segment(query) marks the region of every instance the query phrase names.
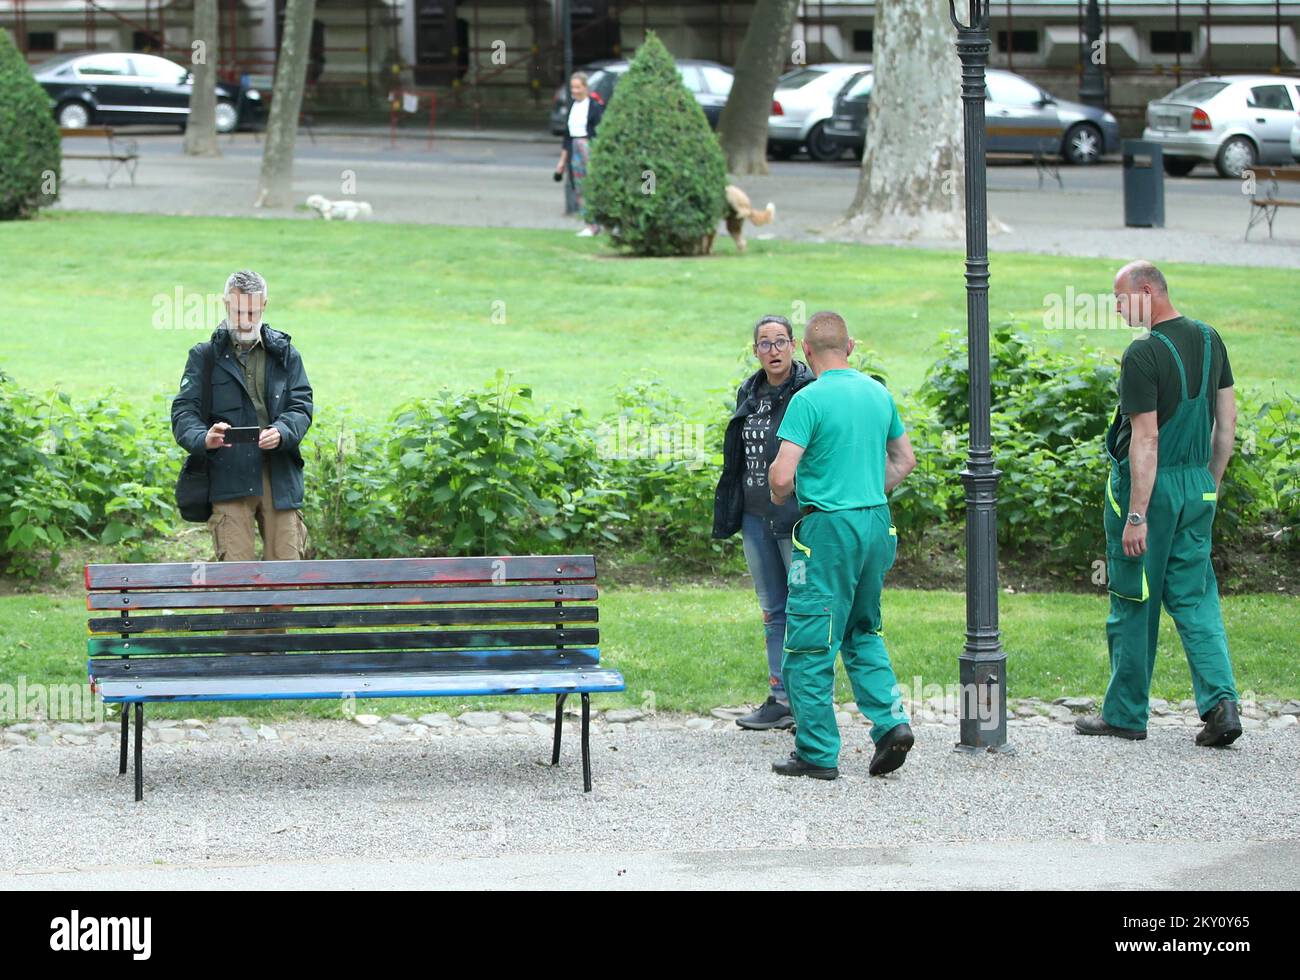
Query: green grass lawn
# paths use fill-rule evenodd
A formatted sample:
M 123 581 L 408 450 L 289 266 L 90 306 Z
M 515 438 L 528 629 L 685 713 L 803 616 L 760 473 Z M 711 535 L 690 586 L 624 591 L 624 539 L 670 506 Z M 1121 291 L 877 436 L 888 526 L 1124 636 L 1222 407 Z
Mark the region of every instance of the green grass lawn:
M 187 349 L 207 331 L 154 328 L 155 295 L 219 293 L 229 272 L 251 266 L 267 276 L 272 298 L 266 321 L 292 334 L 301 349 L 322 411 L 381 418 L 403 400 L 438 388 L 478 386 L 503 366 L 534 387 L 539 404 L 580 404 L 598 413 L 611 409 L 615 393 L 636 377 L 660 378 L 699 412 L 714 412 L 714 394 L 737 377 L 751 324 L 761 313 L 830 308 L 843 312 L 861 346 L 876 350 L 894 388 L 914 388 L 934 358 L 933 344 L 943 329 L 965 328 L 962 254 L 898 248 L 755 241 L 743 258 L 728 251 L 702 260 L 609 258 L 607 246 L 562 232 L 404 225 L 67 213 L 50 213 L 34 221 L 0 223 L 0 265 L 6 270 L 5 343 L 0 367 L 28 389 L 63 388 L 79 398 L 117 387 L 138 407 L 174 393 Z M 1300 277 L 1284 270 L 1170 264 L 1167 269 L 1179 308 L 1220 328 L 1227 340 L 1239 384 L 1259 385 L 1300 376 L 1300 344 L 1293 311 L 1300 305 Z M 1122 350 L 1128 331 L 1050 330 L 1042 326 L 1047 295 L 1108 292 L 1116 261 L 998 254 L 992 259 L 991 320 L 1023 320 L 1043 342 Z
M 603 658 L 625 674 L 627 693 L 596 698 L 599 707 L 653 703 L 658 711 L 705 711 L 717 705 L 759 701 L 766 696 L 761 624 L 752 592 L 746 589 L 686 587 L 665 591 L 624 588 L 604 590 L 600 602 Z M 1003 595 L 1001 607 L 1011 697 L 1102 694 L 1108 677 L 1104 629 L 1107 601 L 1098 595 Z M 81 599 L 40 594 L 0 596 L 0 683 L 82 683 L 85 679 L 85 609 Z M 885 630 L 900 682 L 906 687 L 955 684 L 964 628 L 964 599 L 959 593 L 887 590 L 884 604 Z M 1225 598 L 1223 604 L 1239 689 L 1263 696 L 1300 697 L 1300 668 L 1293 653 L 1293 638 L 1300 627 L 1300 601 L 1290 597 L 1253 595 Z M 160 717 L 235 715 L 270 718 L 339 716 L 339 702 L 230 702 L 207 705 L 150 706 L 150 714 Z M 385 699 L 360 702 L 357 710 L 382 714 L 462 710 L 485 706 L 543 710 L 547 700 L 534 697 L 486 701 Z M 1175 701 L 1192 696 L 1187 668 L 1173 624 L 1166 617 L 1152 695 Z M 836 699 L 853 699 L 841 674 Z

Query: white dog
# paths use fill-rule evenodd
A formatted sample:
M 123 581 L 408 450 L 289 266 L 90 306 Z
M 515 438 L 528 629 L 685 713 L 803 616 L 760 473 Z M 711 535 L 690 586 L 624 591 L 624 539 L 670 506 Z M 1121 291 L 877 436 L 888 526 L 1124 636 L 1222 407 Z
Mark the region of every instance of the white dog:
M 331 201 L 318 194 L 313 194 L 306 199 L 307 206 L 315 210 L 327 221 L 337 219 L 350 221 L 371 216 L 373 212 L 371 206 L 368 202 L 347 200 Z

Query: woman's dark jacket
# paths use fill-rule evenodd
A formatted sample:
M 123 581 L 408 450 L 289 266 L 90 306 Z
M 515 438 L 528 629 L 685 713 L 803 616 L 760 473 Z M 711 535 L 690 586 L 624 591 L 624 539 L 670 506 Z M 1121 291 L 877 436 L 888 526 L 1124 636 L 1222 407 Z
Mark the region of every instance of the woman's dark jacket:
M 589 94 L 588 99 L 589 105 L 587 123 L 587 136 L 589 140 L 595 138 L 598 126 L 603 116 L 604 106 L 595 98 Z M 566 112 L 563 140 L 563 150 L 571 151 L 573 137 L 569 136 L 568 125 L 568 116 Z M 569 110 L 572 111 L 572 103 Z
M 714 525 L 712 535 L 715 539 L 729 537 L 741 529 L 744 509 L 743 475 L 745 470 L 745 458 L 742 432 L 746 418 L 758 407 L 755 393 L 761 381 L 765 381 L 765 371 L 761 369 L 743 383 L 738 390 L 736 408 L 726 430 L 723 447 L 723 471 L 715 493 Z M 776 391 L 771 410 L 772 424 L 768 432 L 766 452 L 769 462 L 775 459 L 780 444 L 776 435 L 791 397 L 800 389 L 815 379 L 812 371 L 802 362 L 794 360 L 790 375 Z M 792 528 L 800 516 L 796 497 L 792 496 L 781 506 L 770 505 L 766 517 L 773 535 L 780 538 L 790 537 Z

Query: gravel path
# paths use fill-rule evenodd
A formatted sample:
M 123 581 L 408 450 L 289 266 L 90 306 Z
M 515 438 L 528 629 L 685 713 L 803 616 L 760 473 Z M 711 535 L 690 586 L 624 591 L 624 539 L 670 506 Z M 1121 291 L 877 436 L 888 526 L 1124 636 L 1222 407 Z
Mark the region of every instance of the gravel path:
M 1300 728 L 1250 731 L 1228 751 L 1194 747 L 1191 726 L 1154 727 L 1146 743 L 1081 738 L 1064 725 L 1016 724 L 1011 733 L 1015 754 L 970 756 L 950 751 L 955 732 L 948 724 L 917 724 L 917 748 L 904 769 L 882 780 L 866 777 L 870 732 L 858 723 L 843 728 L 842 778 L 833 784 L 777 777 L 767 767 L 792 747 L 788 733 L 745 733 L 725 723 L 703 730 L 609 727 L 593 738 L 594 793 L 583 796 L 576 737 L 567 735 L 561 768 L 549 768 L 549 741 L 535 735 L 461 731 L 457 735 L 386 738 L 349 721 L 283 723 L 276 739 L 154 743 L 146 748 L 145 802 L 132 803 L 130 777 L 118 777 L 116 748 L 106 745 L 11 746 L 0 752 L 0 783 L 8 789 L 0 817 L 0 887 L 17 873 L 112 866 L 135 870 L 210 862 L 308 862 L 504 858 L 548 854 L 598 854 L 874 847 L 974 841 L 991 835 L 1014 842 L 1150 843 L 1243 846 L 1248 842 L 1288 842 L 1291 881 L 1300 870 L 1300 827 Z

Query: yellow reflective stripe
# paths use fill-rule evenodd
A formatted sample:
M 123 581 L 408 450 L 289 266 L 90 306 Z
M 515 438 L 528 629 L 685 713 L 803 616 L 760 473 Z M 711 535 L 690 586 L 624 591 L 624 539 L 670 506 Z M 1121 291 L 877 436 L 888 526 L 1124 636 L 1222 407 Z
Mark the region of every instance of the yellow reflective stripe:
M 1205 501 L 1213 501 L 1217 500 L 1217 492 L 1204 492 L 1202 499 Z
M 792 529 L 792 545 L 810 558 L 811 556 L 811 549 L 805 546 L 799 541 L 795 532 L 802 521 L 802 519 L 796 523 Z
M 1121 510 L 1113 493 L 1111 476 L 1107 476 L 1106 485 L 1107 499 L 1116 515 L 1122 516 Z
M 1141 601 L 1146 602 L 1149 597 L 1149 589 L 1147 575 L 1145 570 L 1145 566 L 1143 563 L 1142 574 L 1142 592 Z

